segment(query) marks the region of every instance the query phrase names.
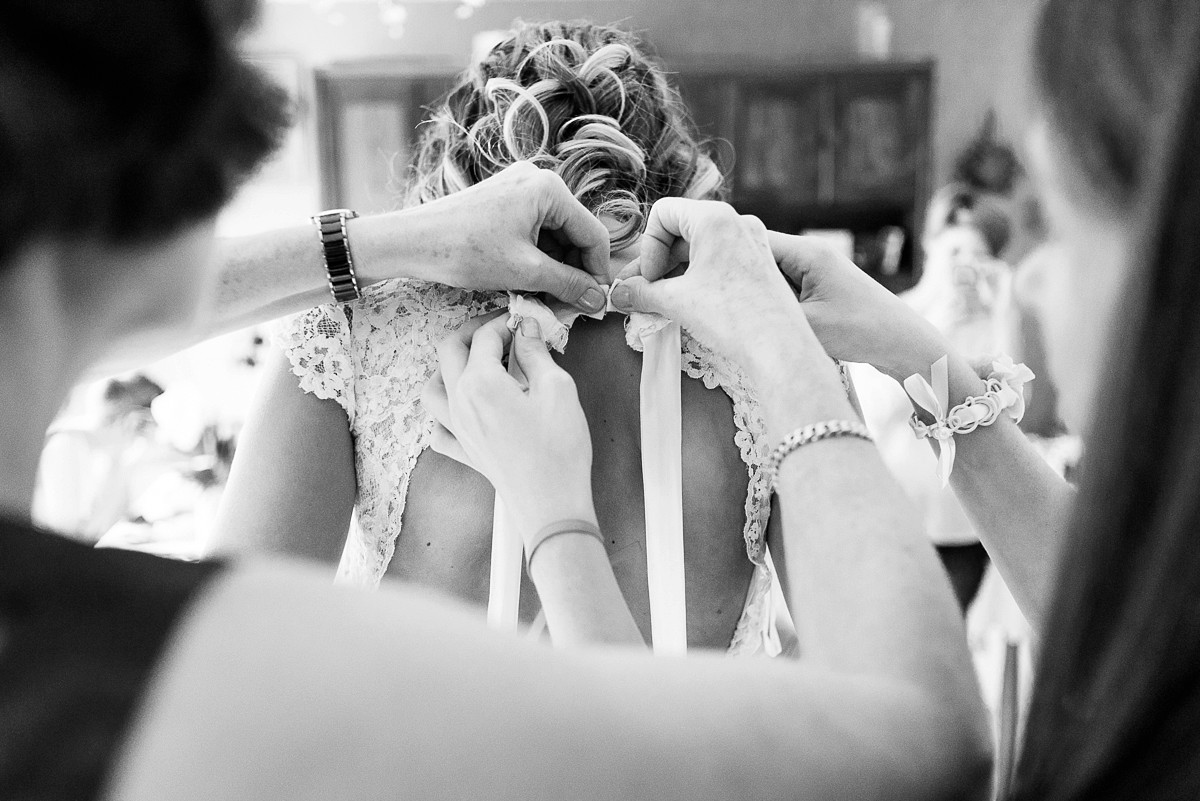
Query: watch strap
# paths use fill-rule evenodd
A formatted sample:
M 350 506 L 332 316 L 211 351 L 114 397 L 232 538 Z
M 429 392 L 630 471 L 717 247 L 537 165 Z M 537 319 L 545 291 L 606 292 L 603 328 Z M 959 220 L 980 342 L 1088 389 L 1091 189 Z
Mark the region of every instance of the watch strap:
M 357 212 L 347 209 L 331 209 L 313 216 L 312 220 L 318 230 L 330 291 L 335 302 L 344 303 L 358 299 L 360 294 L 346 231 L 346 221 L 359 216 Z

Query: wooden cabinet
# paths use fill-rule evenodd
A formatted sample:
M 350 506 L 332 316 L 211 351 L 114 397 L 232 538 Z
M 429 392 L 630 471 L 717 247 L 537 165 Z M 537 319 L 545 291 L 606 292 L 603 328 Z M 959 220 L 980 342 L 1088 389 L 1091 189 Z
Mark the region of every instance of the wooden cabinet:
M 758 215 L 771 228 L 788 232 L 833 228 L 853 232 L 857 263 L 896 292 L 912 285 L 919 273 L 919 247 L 915 247 L 930 189 L 930 130 L 933 66 L 931 62 L 852 63 L 841 65 L 787 65 L 665 59 L 703 137 L 711 140 L 715 154 L 730 182 L 730 200 L 741 212 Z M 442 63 L 389 60 L 338 64 L 316 71 L 316 91 L 323 199 L 328 207 L 347 206 L 368 213 L 396 208 L 419 122 L 461 73 L 460 66 Z M 899 258 L 885 259 L 885 241 L 897 242 L 897 230 L 905 235 Z
M 852 232 L 857 262 L 884 284 L 897 292 L 912 285 L 919 274 L 919 232 L 930 191 L 932 62 L 829 65 L 727 64 L 666 59 L 701 134 L 710 140 L 730 183 L 730 201 L 744 213 L 756 214 L 772 229 L 789 232 L 833 228 Z M 886 241 L 901 230 L 904 243 L 898 260 L 885 258 Z

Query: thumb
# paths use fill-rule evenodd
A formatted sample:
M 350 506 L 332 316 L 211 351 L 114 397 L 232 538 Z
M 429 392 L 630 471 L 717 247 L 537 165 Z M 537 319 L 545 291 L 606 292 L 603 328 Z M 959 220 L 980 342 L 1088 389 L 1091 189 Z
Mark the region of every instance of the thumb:
M 530 318 L 525 318 L 521 322 L 515 335 L 511 355 L 530 386 L 534 385 L 543 380 L 549 375 L 562 370 L 552 359 L 537 322 Z
M 677 287 L 674 285 L 683 278 L 666 279 L 650 282 L 640 276 L 634 276 L 622 280 L 612 288 L 611 297 L 613 306 L 619 311 L 626 313 L 638 312 L 653 313 L 675 319 Z
M 642 266 L 639 258 L 633 258 L 612 280 L 612 286 L 633 277 L 642 275 Z
M 576 306 L 589 313 L 596 313 L 604 308 L 606 301 L 606 294 L 594 277 L 585 271 L 562 264 L 539 251 L 540 262 L 527 287 L 521 288 L 530 291 L 547 292 L 565 302 Z

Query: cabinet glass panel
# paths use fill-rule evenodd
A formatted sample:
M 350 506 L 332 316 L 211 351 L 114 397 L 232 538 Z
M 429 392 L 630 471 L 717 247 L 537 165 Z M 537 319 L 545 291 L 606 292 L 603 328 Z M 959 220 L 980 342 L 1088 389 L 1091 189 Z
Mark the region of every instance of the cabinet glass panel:
M 839 94 L 837 114 L 836 166 L 836 197 L 839 202 L 912 198 L 914 191 L 914 155 L 913 138 L 908 130 L 907 94 L 903 83 L 879 85 L 860 88 L 846 87 Z
M 737 194 L 742 197 L 771 193 L 791 204 L 814 203 L 818 197 L 819 111 L 816 91 L 804 91 L 790 95 L 769 91 L 749 93 L 743 100 L 736 156 L 737 168 Z

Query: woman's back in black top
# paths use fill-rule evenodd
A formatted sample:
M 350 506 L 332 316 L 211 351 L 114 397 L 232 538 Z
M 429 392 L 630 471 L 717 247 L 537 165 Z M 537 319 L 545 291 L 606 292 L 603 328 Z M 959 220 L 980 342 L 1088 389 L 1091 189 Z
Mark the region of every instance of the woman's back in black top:
M 215 565 L 185 563 L 134 552 L 94 548 L 8 520 L 0 520 L 0 798 L 80 801 L 97 797 L 117 756 L 147 684 L 175 626 L 187 606 L 215 570 Z

